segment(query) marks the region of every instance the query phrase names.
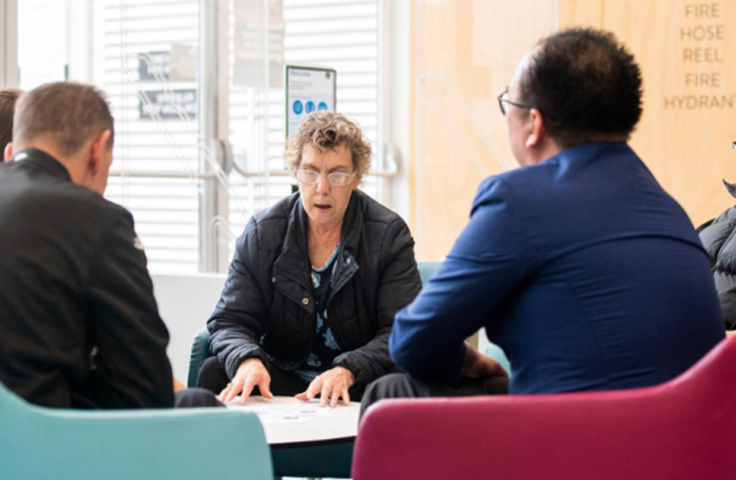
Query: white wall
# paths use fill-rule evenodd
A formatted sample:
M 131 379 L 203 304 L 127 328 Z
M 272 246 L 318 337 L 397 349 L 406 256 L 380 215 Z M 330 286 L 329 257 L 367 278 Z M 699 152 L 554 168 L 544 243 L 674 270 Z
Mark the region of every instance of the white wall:
M 226 279 L 226 275 L 219 274 L 172 275 L 154 274 L 152 278 L 154 286 L 154 294 L 157 300 L 160 314 L 169 330 L 170 336 L 170 342 L 167 352 L 171 361 L 175 377 L 186 384 L 188 372 L 189 358 L 193 338 L 198 331 L 204 327 L 215 307 Z

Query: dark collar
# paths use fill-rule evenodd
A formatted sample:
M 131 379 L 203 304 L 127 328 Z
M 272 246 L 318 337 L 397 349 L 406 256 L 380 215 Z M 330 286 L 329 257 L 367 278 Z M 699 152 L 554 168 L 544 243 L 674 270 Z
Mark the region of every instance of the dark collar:
M 308 236 L 309 220 L 300 198 L 296 199 L 291 209 L 284 241 L 281 252 L 274 264 L 274 270 L 304 285 L 310 285 L 309 276 L 311 269 L 308 247 Z M 340 263 L 347 252 L 356 259 L 358 246 L 360 241 L 360 232 L 363 221 L 360 197 L 362 194 L 355 189 L 351 196 L 343 221 L 340 243 L 340 250 L 336 261 Z
M 11 161 L 16 162 L 28 162 L 41 168 L 55 177 L 66 180 L 70 182 L 72 181 L 71 177 L 66 167 L 53 157 L 50 155 L 39 149 L 33 148 L 29 148 L 19 151 L 12 157 Z

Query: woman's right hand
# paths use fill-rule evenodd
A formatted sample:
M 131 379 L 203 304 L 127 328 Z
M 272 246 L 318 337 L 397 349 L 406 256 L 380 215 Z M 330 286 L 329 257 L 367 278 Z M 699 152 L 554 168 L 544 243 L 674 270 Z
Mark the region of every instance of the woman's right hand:
M 225 389 L 224 388 L 217 398 L 222 402 L 226 402 L 230 401 L 242 392 L 241 399 L 241 403 L 245 403 L 252 392 L 255 386 L 258 386 L 262 396 L 269 399 L 273 398 L 270 389 L 271 378 L 267 370 L 259 358 L 251 358 L 242 362 L 237 371 L 235 376 Z

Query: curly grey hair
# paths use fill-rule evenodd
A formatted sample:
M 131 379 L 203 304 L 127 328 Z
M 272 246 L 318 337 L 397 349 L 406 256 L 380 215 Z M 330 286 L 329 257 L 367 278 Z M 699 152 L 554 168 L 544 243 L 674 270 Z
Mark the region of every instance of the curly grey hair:
M 350 151 L 352 159 L 354 170 L 359 178 L 368 172 L 371 162 L 371 147 L 359 126 L 342 114 L 322 111 L 316 111 L 306 116 L 295 133 L 289 138 L 284 156 L 286 167 L 292 171 L 297 170 L 301 164 L 304 145 L 311 145 L 320 152 L 343 145 Z

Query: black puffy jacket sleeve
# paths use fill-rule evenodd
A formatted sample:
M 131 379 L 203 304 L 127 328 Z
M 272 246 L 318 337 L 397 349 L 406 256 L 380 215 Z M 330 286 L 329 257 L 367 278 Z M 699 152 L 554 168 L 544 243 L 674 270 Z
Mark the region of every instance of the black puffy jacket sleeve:
M 391 372 L 395 368 L 388 351 L 388 342 L 396 313 L 411 302 L 421 290 L 421 280 L 417 267 L 414 250 L 414 241 L 406 223 L 398 217 L 388 227 L 382 242 L 380 252 L 381 263 L 378 284 L 376 316 L 377 316 L 378 331 L 373 339 L 359 348 L 344 353 L 335 358 L 332 366 L 341 366 L 351 371 L 356 379 L 356 387 L 361 388 L 381 376 Z
M 258 249 L 258 225 L 252 218 L 237 241 L 234 256 L 230 266 L 227 280 L 215 310 L 207 324 L 210 335 L 210 349 L 225 368 L 229 378 L 233 378 L 238 368 L 243 361 L 250 358 L 259 358 L 265 363 L 268 359 L 259 345 L 259 340 L 264 332 L 267 315 L 267 307 L 257 279 L 259 278 L 257 255 Z

